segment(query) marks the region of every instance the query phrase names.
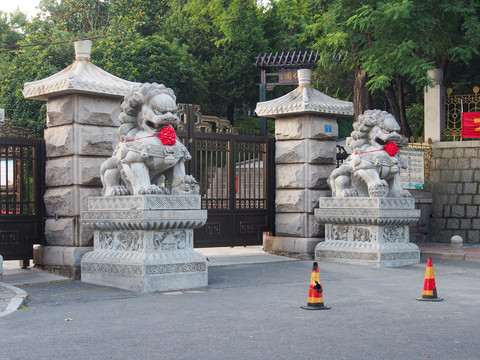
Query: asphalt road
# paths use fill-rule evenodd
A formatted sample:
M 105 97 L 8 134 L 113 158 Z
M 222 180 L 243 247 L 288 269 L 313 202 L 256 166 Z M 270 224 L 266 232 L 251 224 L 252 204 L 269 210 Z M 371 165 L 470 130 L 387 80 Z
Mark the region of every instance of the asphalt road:
M 296 359 L 480 359 L 480 263 L 433 260 L 438 294 L 444 301 L 435 303 L 415 301 L 422 293 L 426 264 L 386 269 L 374 269 L 344 264 L 320 263 L 319 267 L 325 302 L 332 309 L 323 311 L 305 311 L 300 306 L 306 305 L 312 267 L 312 261 L 302 261 L 215 267 L 209 269 L 209 287 L 188 291 L 141 294 L 74 281 L 23 288 L 30 294 L 25 308 L 0 319 L 0 360 L 30 359 Z

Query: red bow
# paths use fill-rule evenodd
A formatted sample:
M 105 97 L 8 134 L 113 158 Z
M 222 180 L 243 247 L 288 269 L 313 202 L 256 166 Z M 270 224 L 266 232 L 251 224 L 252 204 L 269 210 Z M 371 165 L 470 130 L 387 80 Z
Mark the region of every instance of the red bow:
M 162 143 L 163 144 L 168 146 L 173 145 L 176 143 L 176 134 L 174 128 L 169 125 L 162 129 L 159 134 L 159 138 Z

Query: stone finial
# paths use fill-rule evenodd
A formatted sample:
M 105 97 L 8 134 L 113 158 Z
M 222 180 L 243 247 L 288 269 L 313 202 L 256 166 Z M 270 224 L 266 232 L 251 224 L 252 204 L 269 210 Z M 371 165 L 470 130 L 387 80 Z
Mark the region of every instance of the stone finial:
M 454 250 L 461 251 L 463 248 L 463 239 L 462 237 L 458 235 L 454 235 L 451 239 L 451 249 Z
M 80 40 L 82 41 L 77 41 L 74 43 L 75 47 L 75 50 L 76 60 L 79 61 L 85 60 L 90 61 L 90 59 L 92 43 L 90 40 Z
M 311 81 L 312 71 L 309 69 L 301 69 L 297 71 L 297 75 L 300 87 L 301 85 L 305 86 L 305 85 L 309 86 L 311 85 Z

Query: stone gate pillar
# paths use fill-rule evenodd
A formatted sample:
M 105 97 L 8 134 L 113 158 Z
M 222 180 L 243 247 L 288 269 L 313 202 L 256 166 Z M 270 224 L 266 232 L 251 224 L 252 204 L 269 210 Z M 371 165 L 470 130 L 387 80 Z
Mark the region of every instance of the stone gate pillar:
M 80 260 L 85 253 L 92 250 L 93 230 L 81 225 L 80 213 L 86 210 L 88 197 L 101 195 L 100 166 L 104 160 L 110 157 L 115 145 L 114 140 L 119 124 L 117 118 L 120 112 L 120 105 L 129 88 L 135 84 L 116 77 L 93 65 L 90 60 L 91 41 L 77 41 L 75 45 L 75 62 L 65 69 L 47 78 L 33 82 L 25 83 L 23 92 L 24 98 L 46 101 L 47 115 L 47 127 L 45 134 L 47 159 L 46 170 L 46 192 L 44 198 L 47 215 L 45 230 L 46 245 L 36 250 L 34 254 L 34 262 L 66 276 L 79 278 L 80 272 Z
M 331 193 L 326 181 L 330 174 L 336 168 L 336 141 L 338 134 L 337 115 L 353 115 L 353 103 L 332 98 L 311 87 L 311 70 L 304 69 L 298 71 L 299 87 L 291 92 L 279 98 L 269 101 L 257 103 L 256 112 L 259 116 L 275 118 L 276 153 L 275 158 L 276 165 L 275 236 L 269 236 L 264 241 L 264 250 L 270 252 L 285 253 L 298 258 L 313 258 L 315 247 L 324 235 L 324 224 L 314 217 L 314 208 L 318 206 L 319 197 L 329 197 Z

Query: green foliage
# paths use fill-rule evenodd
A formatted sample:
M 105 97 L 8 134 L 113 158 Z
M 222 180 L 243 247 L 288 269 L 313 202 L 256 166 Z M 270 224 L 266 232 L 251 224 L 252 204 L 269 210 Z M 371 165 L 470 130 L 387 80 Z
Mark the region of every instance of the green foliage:
M 260 11 L 256 6 L 254 0 L 209 1 L 205 0 L 192 0 L 188 1 L 170 1 L 171 8 L 165 23 L 165 30 L 166 38 L 170 41 L 177 41 L 188 46 L 189 52 L 200 61 L 202 75 L 208 85 L 208 98 L 202 106 L 204 112 L 228 117 L 233 122 L 233 109 L 242 108 L 248 103 L 251 108 L 258 98 L 258 90 L 254 82 L 257 71 L 252 65 L 254 57 L 265 48 L 265 44 L 262 25 L 259 19 Z
M 334 62 L 327 66 L 323 63 L 320 63 L 317 67 L 312 80 L 312 86 L 316 89 L 331 97 L 347 101 L 352 101 L 353 94 L 352 90 L 353 84 L 353 72 L 344 66 L 339 62 Z
M 409 123 L 412 129 L 413 135 L 416 139 L 423 135 L 424 125 L 424 108 L 423 104 L 413 103 L 406 107 L 406 111 L 407 119 L 409 119 Z
M 256 117 L 244 115 L 245 116 L 235 116 L 235 128 L 240 134 L 249 135 L 260 135 L 260 118 Z M 275 123 L 274 119 L 267 118 L 267 135 L 274 136 L 275 128 Z
M 137 33 L 131 33 L 126 36 L 108 37 L 95 42 L 92 49 L 92 61 L 98 66 L 114 75 L 127 80 L 137 82 L 151 82 L 161 83 L 173 89 L 177 97 L 177 102 L 192 103 L 201 101 L 205 95 L 206 83 L 199 75 L 199 65 L 192 55 L 188 53 L 186 48 L 174 43 L 170 43 L 157 34 L 144 37 Z
M 110 19 L 110 15 L 111 1 L 89 0 L 61 0 L 58 2 L 55 0 L 42 0 L 39 7 L 43 11 L 47 21 L 53 22 L 60 30 L 72 32 L 79 34 L 87 34 L 91 32 L 108 26 Z
M 258 99 L 258 69 L 251 65 L 258 53 L 317 49 L 324 54 L 313 83 L 314 87 L 327 94 L 341 99 L 358 101 L 353 95 L 354 71 L 363 70 L 368 76 L 368 89 L 374 96 L 374 105 L 385 109 L 388 100 L 391 112 L 395 107 L 408 119 L 412 130 L 419 132 L 422 117 L 420 109 L 424 87 L 432 83 L 425 72 L 435 67 L 466 73 L 466 63 L 480 64 L 478 50 L 480 42 L 479 2 L 474 0 L 272 0 L 267 8 L 258 7 L 255 0 L 41 0 L 39 6 L 42 12 L 30 21 L 19 11 L 8 16 L 0 12 L 0 42 L 2 46 L 16 44 L 24 46 L 0 53 L 0 106 L 6 108 L 6 116 L 18 124 L 27 126 L 40 136 L 45 122 L 45 104 L 39 101 L 25 100 L 21 93 L 24 83 L 44 78 L 61 70 L 73 62 L 73 45 L 62 43 L 40 46 L 34 44 L 46 44 L 91 36 L 109 35 L 93 42 L 92 62 L 117 76 L 131 81 L 163 83 L 175 90 L 178 102 L 199 103 L 203 113 L 229 118 L 243 132 L 257 132 L 258 119 L 249 117 Z M 446 71 L 446 85 L 456 84 L 467 92 L 480 82 L 470 83 L 467 76 L 452 76 Z M 292 88 L 277 86 L 268 96 L 278 97 Z M 340 51 L 349 53 L 341 63 L 331 58 Z M 469 78 L 477 79 L 478 75 L 474 73 Z
M 352 127 L 353 121 L 353 117 L 339 117 L 337 121 L 338 123 L 338 138 L 340 139 L 350 137 L 351 134 L 353 130 L 353 125 Z
M 111 12 L 113 16 L 122 21 L 127 21 L 131 22 L 135 30 L 143 36 L 147 36 L 162 30 L 162 26 L 165 19 L 165 15 L 169 8 L 166 0 L 110 0 L 113 6 Z
M 265 38 L 268 43 L 268 49 L 263 50 L 276 52 L 289 51 L 297 51 L 311 48 L 313 40 L 308 31 L 308 26 L 314 23 L 315 14 L 320 10 L 319 1 L 315 0 L 281 0 L 277 1 L 271 1 L 269 9 L 265 11 L 261 17 L 265 34 Z
M 24 38 L 24 35 L 21 30 L 25 27 L 27 22 L 25 14 L 19 11 L 9 14 L 0 11 L 0 43 L 2 46 L 7 45 L 11 45 L 15 44 Z
M 17 42 L 19 50 L 0 52 L 0 107 L 5 108 L 5 117 L 10 119 L 14 125 L 25 127 L 29 129 L 38 137 L 42 137 L 46 119 L 46 107 L 44 102 L 24 99 L 22 92 L 25 83 L 45 78 L 65 68 L 74 60 L 73 44 L 62 44 L 39 46 L 32 45 L 65 40 L 70 34 L 55 28 L 50 22 L 41 20 L 38 18 L 24 24 L 22 30 L 22 40 Z

